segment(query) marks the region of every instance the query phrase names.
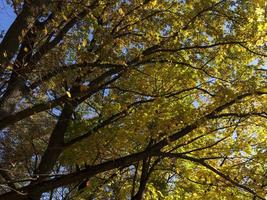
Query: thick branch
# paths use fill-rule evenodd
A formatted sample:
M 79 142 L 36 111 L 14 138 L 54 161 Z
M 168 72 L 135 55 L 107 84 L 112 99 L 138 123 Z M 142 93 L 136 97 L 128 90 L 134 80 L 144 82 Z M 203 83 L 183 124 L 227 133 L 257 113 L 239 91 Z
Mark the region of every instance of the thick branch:
M 144 161 L 143 159 L 142 166 L 142 170 L 139 186 L 137 193 L 133 196 L 132 200 L 142 200 L 146 185 L 148 181 L 149 177 L 149 171 L 150 159 L 145 159 Z
M 53 167 L 59 156 L 62 152 L 63 150 L 64 140 L 64 136 L 71 118 L 73 111 L 73 105 L 70 103 L 66 103 L 63 109 L 59 119 L 50 137 L 48 146 L 47 147 L 41 159 L 41 161 L 35 173 L 37 176 L 42 177 L 42 174 L 47 174 Z
M 21 40 L 23 36 L 23 32 L 27 30 L 29 27 L 32 18 L 35 18 L 35 15 L 39 13 L 43 6 L 49 4 L 50 0 L 33 0 L 35 1 L 30 1 L 30 3 L 24 3 L 23 9 L 22 10 L 10 27 L 4 37 L 0 45 L 0 65 L 4 65 L 5 63 L 10 61 L 16 53 L 18 49 L 21 42 Z
M 85 91 L 82 91 L 78 90 L 74 92 L 71 94 L 72 98 L 73 99 L 69 99 L 67 95 L 62 96 L 57 99 L 47 102 L 35 105 L 34 106 L 8 116 L 3 118 L 4 119 L 0 119 L 0 129 L 4 128 L 11 124 L 13 124 L 26 118 L 35 114 L 55 107 L 61 104 L 70 100 L 74 101 L 75 100 L 79 101 L 83 101 L 89 97 L 87 96 L 91 96 L 91 94 L 106 86 L 108 82 L 107 83 L 103 83 L 103 81 L 115 74 L 120 72 L 124 69 L 113 69 L 115 70 L 110 70 L 104 73 L 91 82 L 90 84 Z

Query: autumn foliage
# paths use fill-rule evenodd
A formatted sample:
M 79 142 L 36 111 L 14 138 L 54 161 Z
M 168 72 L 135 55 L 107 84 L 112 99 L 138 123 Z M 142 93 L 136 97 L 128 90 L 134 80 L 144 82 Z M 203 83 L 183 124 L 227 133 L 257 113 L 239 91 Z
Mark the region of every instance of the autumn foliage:
M 129 199 L 133 200 L 150 199 L 178 200 L 191 199 L 238 200 L 265 199 L 267 195 L 267 92 L 266 43 L 267 39 L 266 4 L 264 0 L 117 0 L 6 0 L 6 6 L 11 6 L 16 14 L 14 21 L 4 33 L 0 43 L 0 200 L 41 199 Z

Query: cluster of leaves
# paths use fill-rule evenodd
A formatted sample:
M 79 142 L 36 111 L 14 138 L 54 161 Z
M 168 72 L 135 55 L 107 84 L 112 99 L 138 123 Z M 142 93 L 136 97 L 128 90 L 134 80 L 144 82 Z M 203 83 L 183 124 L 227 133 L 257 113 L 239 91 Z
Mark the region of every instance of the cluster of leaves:
M 6 2 L 18 15 L 3 37 L 0 44 L 0 193 L 0 199 L 136 199 L 262 199 L 266 198 L 267 176 L 266 160 L 267 150 L 266 126 L 267 118 L 266 45 L 266 4 L 264 0 L 241 1 L 243 0 L 189 0 L 63 0 L 59 1 L 41 0 L 14 0 Z

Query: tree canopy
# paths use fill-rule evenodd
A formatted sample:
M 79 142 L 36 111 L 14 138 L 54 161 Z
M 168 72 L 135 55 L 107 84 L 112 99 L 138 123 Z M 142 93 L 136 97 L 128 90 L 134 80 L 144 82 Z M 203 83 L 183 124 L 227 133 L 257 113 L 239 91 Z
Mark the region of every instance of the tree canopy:
M 150 199 L 180 200 L 187 199 L 225 199 L 264 200 L 267 196 L 267 88 L 266 47 L 267 43 L 266 2 L 261 0 L 70 0 L 6 0 L 6 6 L 11 6 L 17 16 L 8 29 L 4 30 L 0 45 L 0 200 L 41 199 L 129 199 L 133 200 Z

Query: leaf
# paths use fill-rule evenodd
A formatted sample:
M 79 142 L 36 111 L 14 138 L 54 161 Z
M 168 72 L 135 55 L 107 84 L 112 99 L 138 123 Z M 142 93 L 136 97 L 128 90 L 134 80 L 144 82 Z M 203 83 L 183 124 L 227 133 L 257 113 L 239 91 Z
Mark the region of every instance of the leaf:
M 6 69 L 10 71 L 14 70 L 13 69 L 13 65 L 8 65 Z
M 150 3 L 152 7 L 155 7 L 157 4 L 157 0 L 152 0 L 151 3 Z
M 83 47 L 86 47 L 87 45 L 87 39 L 83 39 L 82 44 Z
M 121 7 L 118 11 L 121 16 L 124 16 L 125 14 L 122 8 Z
M 67 96 L 70 98 L 71 98 L 71 93 L 68 91 L 66 91 Z
M 68 19 L 66 15 L 64 13 L 62 16 L 65 21 L 68 21 Z
M 49 34 L 48 33 L 47 27 L 45 27 L 44 30 L 45 35 Z

